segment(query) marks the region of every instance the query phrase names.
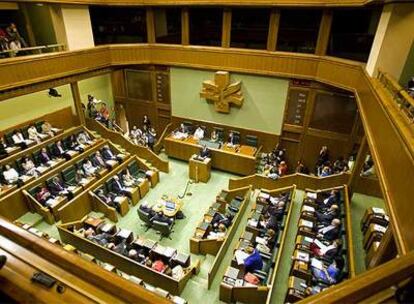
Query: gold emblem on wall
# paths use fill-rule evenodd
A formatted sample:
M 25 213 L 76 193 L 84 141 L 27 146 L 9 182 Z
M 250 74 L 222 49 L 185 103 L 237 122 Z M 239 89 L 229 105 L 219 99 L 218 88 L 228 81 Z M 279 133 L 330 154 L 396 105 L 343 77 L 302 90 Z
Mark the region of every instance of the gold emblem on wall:
M 230 84 L 230 76 L 228 72 L 222 71 L 217 71 L 215 75 L 214 81 L 209 80 L 203 81 L 202 85 L 202 89 L 200 93 L 200 97 L 205 98 L 209 102 L 214 103 L 215 111 L 222 113 L 230 113 L 230 104 L 240 107 L 242 106 L 244 98 L 241 91 L 241 80 Z

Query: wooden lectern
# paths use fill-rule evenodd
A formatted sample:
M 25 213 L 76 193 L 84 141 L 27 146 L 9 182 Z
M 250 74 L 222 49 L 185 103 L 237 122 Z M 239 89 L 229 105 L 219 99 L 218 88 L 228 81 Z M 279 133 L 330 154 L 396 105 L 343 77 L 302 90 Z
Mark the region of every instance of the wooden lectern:
M 211 158 L 206 158 L 203 160 L 197 157 L 197 155 L 194 155 L 190 158 L 189 163 L 189 178 L 195 180 L 196 182 L 200 181 L 206 183 L 207 183 L 210 178 L 211 164 Z

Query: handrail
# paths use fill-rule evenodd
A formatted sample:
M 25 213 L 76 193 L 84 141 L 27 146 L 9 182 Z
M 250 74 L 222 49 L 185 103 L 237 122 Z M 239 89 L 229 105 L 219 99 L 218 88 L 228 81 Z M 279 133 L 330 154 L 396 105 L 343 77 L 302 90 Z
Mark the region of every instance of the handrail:
M 144 288 L 126 280 L 113 273 L 108 272 L 95 264 L 91 263 L 72 253 L 67 251 L 62 248 L 36 236 L 13 224 L 0 216 L 0 234 L 5 237 L 58 266 L 103 290 L 129 303 L 169 303 L 169 301 L 156 295 L 148 291 Z
M 319 177 L 298 173 L 287 175 L 274 180 L 259 174 L 256 174 L 244 177 L 238 178 L 230 178 L 228 188 L 232 189 L 241 187 L 251 185 L 256 188 L 262 188 L 271 190 L 295 184 L 298 189 L 303 189 L 310 188 L 312 189 L 329 188 L 340 185 L 348 184 L 350 177 L 350 173 L 344 173 L 336 174 L 325 177 Z
M 155 145 L 154 146 L 154 152 L 158 154 L 161 150 L 163 146 L 163 139 L 169 134 L 170 134 L 171 129 L 172 125 L 172 123 L 169 123 L 164 129 Z
M 347 280 L 324 291 L 300 301 L 299 303 L 317 304 L 320 303 L 356 303 L 361 301 L 383 291 L 384 290 L 398 284 L 407 279 L 411 278 L 414 274 L 414 251 L 412 251 L 407 254 L 396 258 L 377 267 L 371 269 L 355 277 L 351 280 Z
M 99 133 L 105 138 L 107 138 L 116 144 L 120 145 L 124 148 L 129 152 L 138 156 L 148 161 L 155 167 L 161 171 L 168 173 L 169 169 L 169 165 L 168 161 L 163 160 L 157 155 L 149 149 L 145 147 L 134 144 L 118 133 L 114 131 L 107 128 L 98 122 L 93 119 L 86 118 L 86 126 L 90 129 L 94 130 Z
M 391 96 L 393 100 L 401 111 L 402 111 L 407 119 L 408 119 L 409 123 L 414 123 L 414 98 L 410 96 L 404 88 L 393 78 L 388 74 L 379 69 L 378 73 L 378 77 L 377 77 L 380 82 Z
M 13 57 L 17 55 L 20 52 L 25 52 L 40 51 L 41 54 L 42 52 L 42 50 L 51 49 L 57 48 L 57 51 L 63 51 L 65 47 L 65 45 L 63 44 L 51 44 L 49 45 L 45 45 L 29 47 L 16 49 L 11 49 L 0 51 L 0 55 L 3 54 L 10 56 L 8 57 Z

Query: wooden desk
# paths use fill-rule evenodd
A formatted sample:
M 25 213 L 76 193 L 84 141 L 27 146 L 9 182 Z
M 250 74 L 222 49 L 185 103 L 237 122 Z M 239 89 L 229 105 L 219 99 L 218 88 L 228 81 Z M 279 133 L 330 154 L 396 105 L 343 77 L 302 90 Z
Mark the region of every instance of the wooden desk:
M 125 196 L 117 196 L 114 200 L 119 206 L 119 212 L 121 216 L 123 216 L 127 214 L 129 210 L 128 198 Z
M 67 197 L 63 196 L 57 196 L 55 199 L 55 201 L 52 206 L 50 206 L 51 211 L 55 219 L 55 221 L 59 221 L 60 218 L 59 215 L 58 209 L 63 206 L 63 205 L 67 203 Z
M 241 175 L 248 175 L 253 174 L 256 170 L 256 156 L 255 158 L 256 148 L 247 146 L 239 146 L 239 152 L 235 152 L 235 149 L 224 145 L 221 149 L 210 148 L 212 161 L 211 164 L 212 168 L 221 170 Z M 164 144 L 167 155 L 171 157 L 187 161 L 193 155 L 199 153 L 202 147 L 198 143 L 192 136 L 185 139 L 175 139 L 170 135 L 164 139 Z
M 175 217 L 178 211 L 180 211 L 182 207 L 183 203 L 179 199 L 175 198 L 168 198 L 166 199 L 162 199 L 153 206 L 152 209 L 156 212 L 162 211 L 165 216 L 170 217 Z M 170 202 L 175 204 L 175 208 L 173 209 L 167 207 L 167 202 Z
M 146 179 L 144 179 L 138 186 L 141 199 L 142 198 L 149 192 L 150 184 L 148 180 Z
M 0 186 L 0 197 L 15 190 L 16 188 L 17 190 L 17 185 L 13 184 L 11 185 L 4 185 Z
M 196 158 L 196 155 L 194 155 L 190 158 L 189 163 L 189 178 L 195 180 L 196 182 L 200 181 L 206 183 L 208 182 L 210 178 L 211 166 L 211 159 L 206 157 L 203 161 Z
M 126 190 L 131 196 L 132 205 L 135 206 L 138 202 L 140 200 L 140 196 L 139 189 L 138 187 L 125 187 Z

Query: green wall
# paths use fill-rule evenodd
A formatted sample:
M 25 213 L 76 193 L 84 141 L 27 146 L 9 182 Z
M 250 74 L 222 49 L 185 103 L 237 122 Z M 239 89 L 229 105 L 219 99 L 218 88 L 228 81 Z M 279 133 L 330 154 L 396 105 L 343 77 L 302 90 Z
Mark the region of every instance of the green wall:
M 61 98 L 52 98 L 48 97 L 47 90 L 34 93 L 2 101 L 0 101 L 0 130 L 3 130 L 13 126 L 55 111 L 71 106 L 74 114 L 75 113 L 74 104 L 70 87 L 70 84 L 59 87 L 56 88 L 62 96 Z M 112 109 L 114 104 L 110 79 L 110 75 L 108 74 L 83 80 L 79 82 L 79 88 L 82 100 L 85 104 L 87 101 L 87 95 L 92 94 L 97 98 L 106 102 L 108 106 Z
M 405 87 L 407 86 L 408 82 L 411 78 L 412 77 L 414 77 L 414 40 L 409 51 L 409 52 L 399 81 L 402 86 Z
M 82 102 L 86 105 L 87 103 L 87 96 L 90 94 L 99 100 L 104 101 L 111 110 L 112 114 L 114 111 L 114 100 L 112 91 L 111 80 L 110 74 L 102 75 L 86 79 L 78 82 Z
M 48 97 L 47 90 L 34 93 L 13 98 L 2 101 L 0 101 L 0 130 L 2 130 L 24 122 L 67 107 L 73 105 L 70 85 L 65 85 L 56 88 L 62 96 L 61 98 L 54 98 Z
M 197 120 L 202 120 L 237 127 L 250 129 L 280 135 L 281 131 L 288 87 L 288 80 L 271 77 L 256 76 L 243 74 L 231 73 L 231 82 L 242 80 L 242 91 L 245 99 L 242 108 L 231 107 L 230 114 L 225 114 L 217 113 L 214 109 L 214 105 L 206 102 L 206 100 L 199 97 L 203 80 L 214 79 L 214 72 L 200 70 L 180 68 L 171 68 L 170 72 L 172 113 L 173 116 L 185 117 Z
M 37 46 L 44 45 L 52 44 L 56 44 L 56 36 L 54 31 L 53 26 L 52 20 L 48 5 L 44 5 L 40 6 L 36 4 L 26 4 L 29 18 L 35 38 Z

